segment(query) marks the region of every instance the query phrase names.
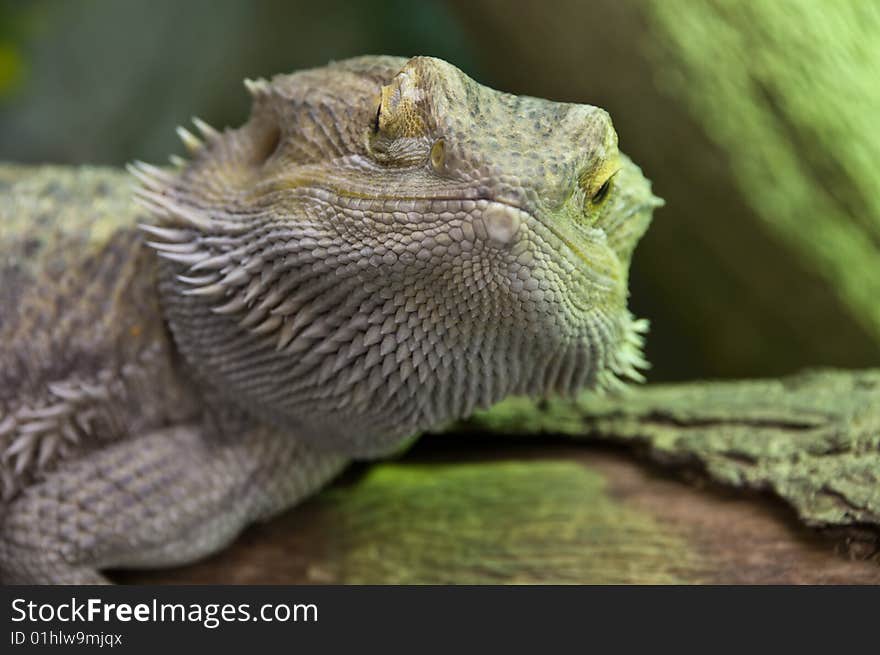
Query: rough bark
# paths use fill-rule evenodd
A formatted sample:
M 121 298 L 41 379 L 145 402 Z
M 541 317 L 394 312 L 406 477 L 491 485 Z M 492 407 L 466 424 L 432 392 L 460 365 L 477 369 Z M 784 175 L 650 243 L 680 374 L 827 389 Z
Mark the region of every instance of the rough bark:
M 528 435 L 547 433 L 640 446 L 658 463 L 698 468 L 716 482 L 738 488 L 771 492 L 791 504 L 803 522 L 814 527 L 880 530 L 880 369 L 857 372 L 815 371 L 776 380 L 766 380 L 665 385 L 640 388 L 616 399 L 586 395 L 575 401 L 556 400 L 537 404 L 523 399 L 511 399 L 471 419 L 461 427 L 482 432 Z

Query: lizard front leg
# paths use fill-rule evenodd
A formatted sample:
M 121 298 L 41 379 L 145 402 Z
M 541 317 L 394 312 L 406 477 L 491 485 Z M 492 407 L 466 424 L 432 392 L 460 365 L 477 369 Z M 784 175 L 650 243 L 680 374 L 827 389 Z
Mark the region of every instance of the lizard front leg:
M 3 513 L 0 540 L 0 581 L 5 583 L 80 584 L 108 582 L 99 570 L 109 568 L 147 568 L 177 565 L 196 560 L 225 546 L 249 523 L 273 516 L 320 488 L 346 465 L 343 457 L 316 453 L 286 435 L 260 426 L 233 441 L 214 438 L 209 429 L 200 425 L 185 425 L 164 429 L 119 443 L 84 458 L 68 462 L 13 500 Z

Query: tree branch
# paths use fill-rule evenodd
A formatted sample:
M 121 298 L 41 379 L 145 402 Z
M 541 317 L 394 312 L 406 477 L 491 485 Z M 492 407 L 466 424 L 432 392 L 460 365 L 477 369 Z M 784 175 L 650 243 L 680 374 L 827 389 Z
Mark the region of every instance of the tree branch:
M 519 398 L 504 402 L 455 427 L 461 430 L 523 435 L 548 433 L 643 447 L 652 459 L 664 464 L 699 468 L 714 481 L 736 488 L 770 491 L 791 504 L 803 522 L 816 527 L 868 528 L 880 531 L 880 369 L 851 372 L 826 370 L 809 372 L 776 380 L 696 383 L 642 387 L 616 399 L 585 395 L 573 401 L 557 400 L 539 403 Z

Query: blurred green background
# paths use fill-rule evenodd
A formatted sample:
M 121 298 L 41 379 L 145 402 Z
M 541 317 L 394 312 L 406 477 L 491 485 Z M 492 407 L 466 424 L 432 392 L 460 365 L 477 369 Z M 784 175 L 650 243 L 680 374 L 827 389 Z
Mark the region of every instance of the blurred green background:
M 219 127 L 244 121 L 248 104 L 241 78 L 267 76 L 358 54 L 434 55 L 449 60 L 483 83 L 512 92 L 599 105 L 612 112 L 622 148 L 641 165 L 667 203 L 636 253 L 632 279 L 632 307 L 653 322 L 648 348 L 652 380 L 777 375 L 816 365 L 863 367 L 880 362 L 880 2 L 796 0 L 560 0 L 556 2 L 368 0 L 364 2 L 250 1 L 37 0 L 0 3 L 0 159 L 19 162 L 119 165 L 134 158 L 160 162 L 179 150 L 173 129 L 196 115 Z

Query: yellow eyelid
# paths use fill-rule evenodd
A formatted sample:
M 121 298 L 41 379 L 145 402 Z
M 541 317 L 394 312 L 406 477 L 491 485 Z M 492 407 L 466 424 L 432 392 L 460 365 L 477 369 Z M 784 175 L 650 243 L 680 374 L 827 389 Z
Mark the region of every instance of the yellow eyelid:
M 592 198 L 604 184 L 611 181 L 621 169 L 619 157 L 615 156 L 609 158 L 602 162 L 594 169 L 582 173 L 578 180 L 579 184 L 589 198 Z
M 612 172 L 598 188 L 594 193 L 592 197 L 594 200 L 595 204 L 600 204 L 607 198 L 608 194 L 611 190 L 613 181 L 617 174 L 620 172 L 621 168 L 618 168 Z M 596 195 L 603 191 L 601 190 L 607 187 L 602 197 L 596 200 Z

